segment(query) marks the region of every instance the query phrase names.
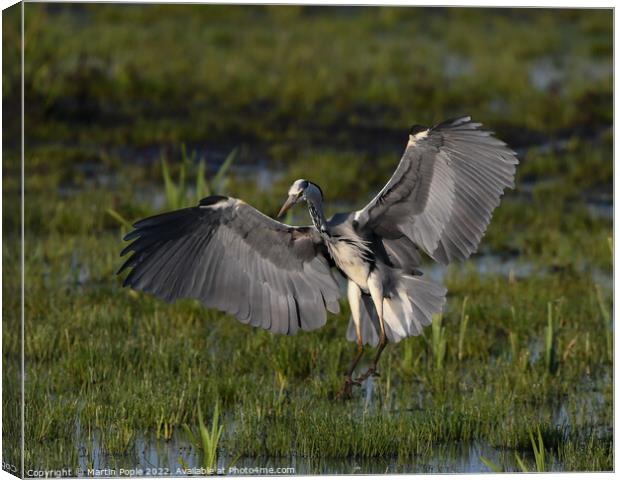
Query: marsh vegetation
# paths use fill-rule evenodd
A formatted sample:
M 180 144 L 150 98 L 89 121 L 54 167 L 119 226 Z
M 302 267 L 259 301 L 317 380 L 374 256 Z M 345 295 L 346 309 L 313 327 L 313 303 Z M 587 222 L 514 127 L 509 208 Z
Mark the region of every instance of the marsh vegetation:
M 296 466 L 298 473 L 334 473 L 516 470 L 609 470 L 613 469 L 612 164 L 612 11 L 362 8 L 69 5 L 26 4 L 26 164 L 25 245 L 26 469 L 157 466 L 168 468 L 213 464 Z M 274 216 L 292 179 L 307 176 L 322 185 L 330 213 L 363 203 L 380 188 L 396 166 L 410 123 L 431 123 L 466 112 L 490 126 L 520 154 L 517 188 L 505 195 L 476 257 L 447 269 L 427 266 L 426 273 L 445 280 L 450 293 L 444 315 L 423 335 L 386 348 L 381 373 L 346 403 L 333 400 L 355 345 L 344 340 L 349 313 L 346 306 L 319 331 L 278 338 L 188 300 L 171 305 L 122 288 L 116 274 L 125 226 L 123 222 L 189 203 L 208 187 L 241 198 Z M 19 132 L 16 122 L 4 149 L 3 274 L 4 435 L 19 437 L 17 360 L 19 356 L 19 208 L 8 206 L 19 197 Z M 4 103 L 9 110 L 19 97 L 18 69 L 5 68 Z M 4 458 L 18 458 L 17 443 L 3 441 Z M 4 40 L 15 41 L 19 32 L 7 21 Z M 294 221 L 307 222 L 303 210 Z M 234 161 L 224 162 L 236 147 Z

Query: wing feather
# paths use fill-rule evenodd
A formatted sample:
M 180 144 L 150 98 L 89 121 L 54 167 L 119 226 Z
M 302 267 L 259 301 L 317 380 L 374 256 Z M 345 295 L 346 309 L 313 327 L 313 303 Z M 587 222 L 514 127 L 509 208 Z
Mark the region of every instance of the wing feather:
M 269 218 L 240 200 L 224 197 L 207 197 L 198 206 L 150 217 L 134 224 L 135 229 L 124 238 L 133 242 L 122 251 L 122 255 L 132 252 L 117 273 L 130 269 L 123 284 L 137 290 L 145 291 L 170 302 L 180 298 L 191 298 L 235 316 L 242 322 L 268 329 L 275 333 L 294 334 L 300 329 L 309 330 L 321 327 L 326 321 L 326 309 L 336 314 L 339 310 L 339 289 L 325 257 L 321 238 L 312 227 L 292 227 Z
M 360 228 L 369 230 L 386 239 L 397 239 L 404 235 L 436 260 L 446 264 L 452 261 L 466 258 L 476 250 L 505 189 L 514 187 L 514 177 L 518 160 L 515 153 L 489 131 L 482 129 L 480 123 L 472 122 L 469 116 L 441 123 L 410 137 L 410 141 L 396 170 L 389 182 L 368 205 L 356 213 L 355 217 Z

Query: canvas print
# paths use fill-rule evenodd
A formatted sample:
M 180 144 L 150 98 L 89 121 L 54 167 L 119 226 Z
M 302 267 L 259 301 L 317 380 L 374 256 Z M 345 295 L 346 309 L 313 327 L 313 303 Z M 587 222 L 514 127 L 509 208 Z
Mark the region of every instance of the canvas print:
M 3 12 L 3 394 L 2 469 L 18 477 L 98 477 L 525 472 L 596 472 L 613 470 L 613 10 L 607 9 L 443 8 L 360 6 L 73 3 L 20 3 Z

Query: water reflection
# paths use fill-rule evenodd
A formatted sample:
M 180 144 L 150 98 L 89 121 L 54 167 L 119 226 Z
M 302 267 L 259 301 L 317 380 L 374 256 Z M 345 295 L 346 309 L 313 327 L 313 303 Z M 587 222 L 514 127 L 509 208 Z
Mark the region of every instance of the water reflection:
M 428 453 L 418 454 L 413 453 L 403 458 L 393 457 L 359 458 L 352 457 L 342 458 L 313 458 L 296 456 L 286 457 L 237 457 L 227 452 L 220 452 L 217 473 L 232 475 L 262 474 L 269 475 L 286 474 L 307 475 L 330 474 L 378 474 L 411 473 L 476 473 L 490 471 L 482 459 L 487 459 L 505 471 L 520 471 L 513 450 L 496 448 L 485 442 L 476 441 L 434 446 L 430 447 Z M 140 438 L 135 442 L 135 451 L 131 454 L 115 456 L 103 454 L 95 436 L 88 449 L 94 454 L 89 458 L 87 454 L 80 455 L 80 467 L 85 474 L 94 469 L 104 472 L 108 469 L 118 472 L 122 469 L 126 471 L 133 470 L 144 475 L 185 476 L 209 471 L 201 465 L 201 456 L 186 439 L 179 435 L 168 441 Z M 562 463 L 556 458 L 550 457 L 547 464 L 549 471 L 562 471 Z M 521 456 L 528 467 L 533 467 L 534 459 L 526 454 Z

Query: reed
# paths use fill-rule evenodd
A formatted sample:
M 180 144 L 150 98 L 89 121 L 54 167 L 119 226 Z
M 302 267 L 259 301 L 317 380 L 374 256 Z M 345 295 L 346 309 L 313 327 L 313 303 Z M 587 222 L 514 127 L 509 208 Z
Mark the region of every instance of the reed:
M 441 314 L 433 315 L 432 326 L 431 346 L 434 362 L 434 368 L 438 370 L 443 369 L 446 352 L 447 344 L 445 328 L 442 324 L 442 320 L 443 316 Z
M 602 320 L 605 339 L 606 353 L 607 362 L 613 362 L 613 322 L 611 312 L 604 299 L 602 290 L 599 284 L 595 284 L 595 288 L 596 298 L 600 313 L 600 316 Z
M 201 451 L 202 457 L 202 466 L 210 472 L 216 472 L 218 465 L 218 446 L 224 430 L 224 426 L 219 424 L 219 401 L 215 401 L 210 429 L 205 425 L 200 405 L 197 406 L 198 416 L 198 432 L 197 436 L 187 424 L 183 426 L 190 441 L 195 447 Z
M 549 373 L 554 373 L 557 368 L 556 350 L 557 334 L 555 326 L 553 311 L 553 304 L 548 301 L 547 308 L 547 326 L 545 327 L 544 340 L 544 360 L 546 371 Z
M 238 149 L 232 150 L 218 169 L 210 182 L 206 178 L 204 158 L 197 160 L 197 151 L 192 151 L 189 155 L 184 143 L 181 147 L 181 160 L 178 167 L 178 176 L 175 182 L 167 162 L 163 155 L 160 160 L 167 208 L 173 210 L 196 204 L 202 197 L 213 195 L 225 193 L 230 168 L 237 156 Z M 194 190 L 189 189 L 188 178 L 192 171 L 195 178 Z
M 469 315 L 466 314 L 467 303 L 468 301 L 468 296 L 464 297 L 461 309 L 461 314 L 459 327 L 458 348 L 458 360 L 461 361 L 464 357 L 464 344 L 467 331 L 467 325 L 469 321 Z

